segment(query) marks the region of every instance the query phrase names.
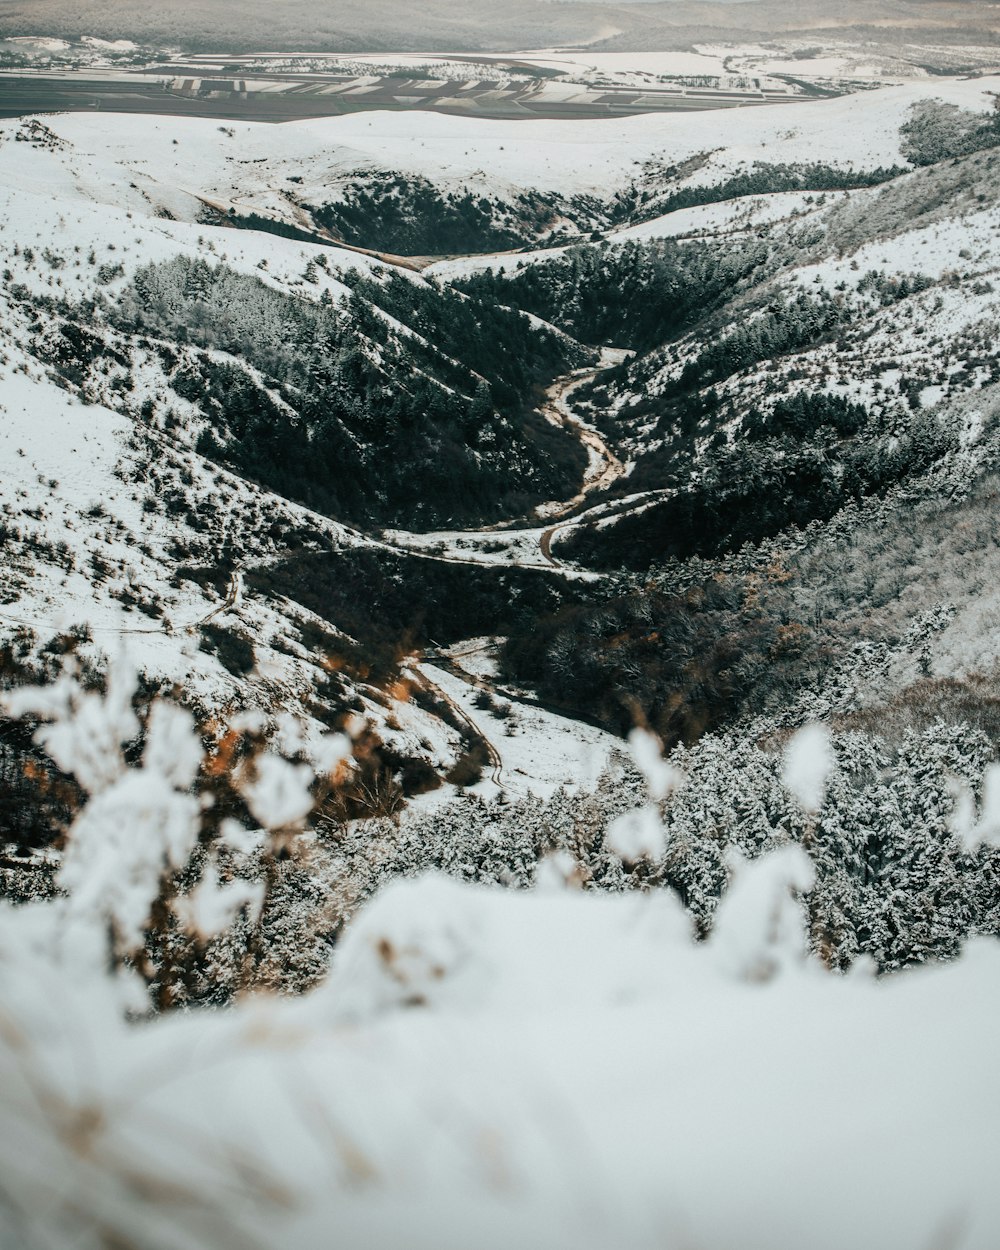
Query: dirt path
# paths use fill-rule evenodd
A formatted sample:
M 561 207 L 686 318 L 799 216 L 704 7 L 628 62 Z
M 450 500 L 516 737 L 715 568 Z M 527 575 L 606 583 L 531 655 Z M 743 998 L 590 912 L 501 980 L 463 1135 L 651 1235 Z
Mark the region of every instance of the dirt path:
M 558 381 L 551 390 L 546 415 L 555 423 L 577 430 L 582 445 L 594 453 L 601 466 L 598 471 L 588 473 L 578 494 L 548 516 L 556 520 L 567 516 L 581 506 L 592 495 L 607 489 L 625 474 L 626 468 L 610 448 L 597 430 L 583 422 L 573 411 L 570 405 L 571 395 L 578 389 L 627 359 L 629 353 L 621 350 L 605 348 L 600 367 Z M 560 568 L 560 562 L 552 555 L 551 548 L 554 535 L 567 524 L 557 524 L 547 527 L 539 539 L 539 552 L 547 565 Z
M 554 535 L 565 526 L 555 526 L 546 530 L 542 535 L 539 541 L 539 550 L 544 560 L 552 567 L 559 567 L 560 563 L 551 553 L 551 545 Z
M 581 487 L 571 499 L 541 504 L 534 513 L 541 523 L 550 522 L 540 533 L 535 527 L 528 531 L 522 522 L 502 521 L 474 530 L 409 535 L 403 531 L 396 531 L 396 542 L 390 537 L 381 541 L 386 548 L 409 555 L 434 559 L 443 562 L 481 567 L 495 565 L 502 568 L 505 562 L 477 559 L 440 550 L 447 542 L 456 543 L 465 538 L 482 538 L 502 534 L 515 539 L 520 534 L 531 534 L 531 546 L 538 549 L 538 560 L 511 559 L 509 563 L 517 567 L 543 569 L 562 566 L 551 553 L 551 541 L 556 532 L 574 522 L 561 520 L 578 510 L 594 494 L 604 491 L 625 474 L 626 467 L 613 452 L 599 431 L 585 422 L 572 410 L 571 401 L 574 392 L 629 358 L 631 352 L 621 349 L 604 348 L 600 365 L 561 376 L 550 385 L 541 412 L 550 423 L 573 432 L 588 452 L 588 464 Z M 408 538 L 422 540 L 422 545 L 409 545 Z
M 459 703 L 428 675 L 426 664 L 420 664 L 417 671 L 420 679 L 436 696 L 444 702 L 468 729 L 474 741 L 481 743 L 487 754 L 491 770 L 490 779 L 499 789 L 504 787 L 503 773 L 504 769 L 502 756 L 494 744 L 485 734 L 481 728 Z M 458 677 L 468 685 L 475 687 L 479 684 L 462 677 Z M 481 688 L 490 689 L 485 683 Z
M 424 652 L 424 661 L 430 661 L 466 685 L 485 691 L 495 698 L 530 709 L 541 711 L 566 719 L 576 720 L 605 732 L 607 727 L 604 722 L 582 710 L 565 705 L 558 705 L 534 696 L 522 690 L 514 690 L 491 679 L 471 672 L 461 664 L 461 660 L 486 649 L 489 644 L 484 644 L 465 652 L 450 652 L 435 646 Z
M 599 366 L 569 375 L 556 380 L 549 389 L 547 401 L 541 412 L 552 424 L 574 431 L 581 443 L 592 454 L 580 491 L 571 499 L 561 503 L 554 509 L 544 508 L 547 518 L 555 520 L 567 515 L 581 505 L 591 494 L 607 489 L 625 473 L 625 467 L 606 443 L 600 432 L 584 422 L 571 408 L 571 398 L 573 393 L 625 359 L 629 353 L 607 348 Z M 599 467 L 593 468 L 595 460 Z
M 236 569 L 230 575 L 226 593 L 223 602 L 197 621 L 186 627 L 189 630 L 193 630 L 211 621 L 216 617 L 232 609 L 237 609 L 242 601 L 243 589 L 243 575 L 241 569 Z

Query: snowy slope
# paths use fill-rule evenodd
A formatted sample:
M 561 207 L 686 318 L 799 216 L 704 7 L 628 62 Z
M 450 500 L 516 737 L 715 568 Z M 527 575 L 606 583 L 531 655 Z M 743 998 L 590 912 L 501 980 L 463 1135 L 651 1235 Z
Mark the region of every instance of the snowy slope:
M 514 795 L 525 794 L 547 798 L 562 786 L 592 790 L 606 765 L 611 751 L 619 742 L 612 735 L 589 726 L 568 721 L 563 717 L 525 702 L 499 701 L 506 708 L 503 715 L 496 714 L 496 700 L 492 707 L 482 708 L 476 703 L 477 685 L 435 665 L 424 665 L 422 669 L 445 694 L 462 708 L 464 713 L 490 741 L 500 759 L 500 766 L 495 777 L 481 782 L 480 793 L 489 799 L 501 791 Z M 478 689 L 489 688 L 485 681 Z
M 4 149 L 2 162 L 24 191 L 91 199 L 149 214 L 164 209 L 188 221 L 197 215 L 201 197 L 298 220 L 296 206 L 333 200 L 352 175 L 386 170 L 420 176 L 446 189 L 476 188 L 506 196 L 529 190 L 603 198 L 652 170 L 676 166 L 696 156 L 706 160 L 684 185 L 707 185 L 755 162 L 820 162 L 866 170 L 900 163 L 899 128 L 915 100 L 938 98 L 980 111 L 987 109 L 999 79 L 941 79 L 847 97 L 726 114 L 670 114 L 581 122 L 484 120 L 408 111 L 359 114 L 279 126 L 234 122 L 221 126 L 209 120 L 75 114 L 50 117 L 44 122 L 66 146 L 40 152 L 27 145 L 10 147 L 20 121 L 0 123 Z
M 303 711 L 321 673 L 320 659 L 295 641 L 301 615 L 256 596 L 241 594 L 232 601 L 224 592 L 228 572 L 222 572 L 219 589 L 177 571 L 203 561 L 209 569 L 232 537 L 250 560 L 271 557 L 275 549 L 264 535 L 263 517 L 327 532 L 332 543 L 358 541 L 349 533 L 199 459 L 175 450 L 167 440 L 100 406 L 82 404 L 25 361 L 0 375 L 0 503 L 5 521 L 8 568 L 0 624 L 4 637 L 21 634 L 43 643 L 70 629 L 84 629 L 93 641 L 85 650 L 95 656 L 115 653 L 123 646 L 148 676 L 171 684 L 183 676 L 188 695 L 204 708 L 226 714 L 251 704 L 271 713 Z M 200 625 L 209 621 L 253 640 L 256 666 L 252 674 L 236 676 L 202 646 Z M 200 517 L 174 515 L 150 504 L 150 495 L 181 476 L 191 479 L 186 488 L 187 509 L 199 510 Z

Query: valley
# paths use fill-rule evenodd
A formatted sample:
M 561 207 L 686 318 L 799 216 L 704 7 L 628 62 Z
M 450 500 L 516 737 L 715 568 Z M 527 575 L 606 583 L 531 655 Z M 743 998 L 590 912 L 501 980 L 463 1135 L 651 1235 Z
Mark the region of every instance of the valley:
M 695 576 L 756 577 L 742 543 L 782 544 L 786 525 L 820 524 L 844 505 L 868 512 L 890 491 L 987 452 L 962 432 L 963 412 L 990 392 L 990 364 L 946 374 L 955 430 L 921 415 L 942 374 L 917 337 L 905 348 L 895 305 L 963 345 L 990 333 L 990 245 L 993 210 L 974 190 L 990 171 L 991 149 L 903 172 L 906 128 L 931 89 L 910 86 L 864 95 L 746 116 L 739 147 L 659 162 L 650 154 L 672 134 L 693 153 L 703 132 L 646 116 L 619 123 L 582 180 L 559 124 L 542 123 L 515 184 L 503 182 L 505 150 L 521 128 L 459 119 L 344 119 L 349 156 L 339 157 L 312 122 L 284 131 L 273 156 L 267 126 L 216 127 L 208 120 L 74 118 L 10 123 L 1 152 L 20 172 L 4 213 L 14 375 L 101 407 L 131 431 L 128 476 L 149 537 L 138 597 L 160 626 L 92 620 L 94 629 L 189 635 L 198 619 L 221 632 L 212 647 L 243 647 L 250 672 L 227 672 L 222 689 L 261 693 L 268 633 L 293 601 L 344 647 L 372 657 L 349 662 L 325 718 L 356 699 L 371 714 L 404 654 L 482 634 L 506 635 L 507 684 L 619 731 L 633 695 L 623 686 L 607 705 L 602 674 L 584 699 L 570 698 L 524 649 L 541 612 L 600 614 L 644 583 L 667 597 Z M 465 571 L 481 580 L 442 638 L 442 614 L 420 599 Z M 411 270 L 404 249 L 438 205 L 455 205 L 454 227 L 439 217 L 441 262 L 423 255 Z M 781 180 L 805 184 L 798 192 L 762 190 L 718 201 L 712 187 L 767 185 L 776 166 L 759 161 L 782 134 Z M 856 362 L 893 315 L 893 361 L 861 385 Z M 957 119 L 989 98 L 989 80 L 945 83 Z M 786 431 L 818 419 L 835 442 L 789 454 Z M 223 470 L 231 499 L 192 503 L 193 481 Z M 7 607 L 24 621 L 53 622 L 24 586 Z M 476 165 L 493 168 L 480 201 L 455 195 Z M 961 217 L 940 216 L 941 181 L 963 184 Z M 445 774 L 449 768 L 404 732 L 397 744 Z M 482 239 L 481 252 L 457 257 L 446 231 Z M 421 182 L 399 161 L 419 131 Z M 522 232 L 524 250 L 490 250 L 498 231 Z M 105 245 L 107 212 L 119 215 L 128 243 Z M 350 227 L 348 251 L 336 236 L 360 216 L 365 185 L 367 236 Z M 816 161 L 793 165 L 798 124 Z M 236 569 L 248 580 L 239 605 L 224 593 Z M 667 741 L 676 734 L 651 702 L 644 710 Z M 849 156 L 835 148 L 849 115 L 854 142 Z M 873 472 L 873 437 L 894 449 Z M 375 249 L 393 245 L 402 263 L 385 267 Z M 964 275 L 948 267 L 958 250 L 970 253 Z M 365 690 L 364 672 L 377 673 L 374 706 Z M 111 598 L 124 607 L 136 591 L 114 588 Z M 32 327 L 43 308 L 51 322 L 41 337 Z M 334 599 L 302 587 L 317 577 Z M 260 530 L 259 509 L 283 516 Z M 339 563 L 349 592 L 331 589 Z M 973 247 L 944 243 L 951 230 Z M 669 207 L 700 196 L 704 207 Z
M 252 27 L 229 43 L 180 43 L 24 33 L 0 45 L 0 1242 L 17 1250 L 227 1250 L 298 1246 L 670 1250 L 907 1250 L 926 1245 L 992 1250 L 1000 1223 L 995 1171 L 1000 907 L 1000 95 L 986 19 L 960 44 L 949 5 L 896 41 L 866 24 L 786 29 L 753 0 L 744 33 L 717 37 L 717 6 L 622 6 L 608 35 L 608 5 L 538 6 L 524 37 L 576 24 L 586 42 L 518 50 L 471 10 L 446 18 L 473 43 L 284 48 Z M 906 3 L 878 20 L 917 22 Z

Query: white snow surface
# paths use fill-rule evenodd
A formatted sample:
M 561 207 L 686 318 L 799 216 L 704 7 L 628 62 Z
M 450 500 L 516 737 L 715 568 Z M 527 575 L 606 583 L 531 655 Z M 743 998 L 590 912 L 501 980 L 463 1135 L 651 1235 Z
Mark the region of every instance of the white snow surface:
M 783 772 L 783 781 L 785 786 L 805 811 L 815 813 L 822 807 L 830 774 L 835 770 L 836 762 L 832 748 L 829 730 L 823 725 L 813 724 L 800 729 L 791 739 L 785 749 Z
M 367 1250 L 544 1247 L 548 1250 L 734 1250 L 906 1250 L 940 1243 L 994 1250 L 1000 1223 L 996 1162 L 1000 1148 L 1000 1017 L 992 988 L 1000 974 L 1000 945 L 975 941 L 956 964 L 875 979 L 831 976 L 805 960 L 788 886 L 803 878 L 781 852 L 729 918 L 720 911 L 720 941 L 694 946 L 681 905 L 669 894 L 602 896 L 569 891 L 512 893 L 425 877 L 388 886 L 355 921 L 335 957 L 330 980 L 302 1002 L 265 999 L 126 1029 L 86 982 L 47 958 L 54 918 L 43 908 L 0 910 L 0 964 L 5 978 L 5 1018 L 20 1030 L 0 1033 L 0 1156 L 11 1202 L 0 1215 L 6 1245 L 22 1212 L 48 1245 L 97 1247 L 112 1229 L 139 1249 L 274 1246 L 297 1250 L 328 1244 Z M 732 959 L 770 931 L 764 964 Z M 86 1148 L 56 1125 L 86 1125 Z M 780 898 L 788 901 L 777 931 L 767 918 Z

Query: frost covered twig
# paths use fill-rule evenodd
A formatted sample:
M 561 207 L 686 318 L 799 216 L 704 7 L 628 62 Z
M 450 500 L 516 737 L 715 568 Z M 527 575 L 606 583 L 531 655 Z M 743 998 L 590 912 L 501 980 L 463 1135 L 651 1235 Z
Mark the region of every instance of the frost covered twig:
M 649 800 L 643 807 L 627 813 L 613 821 L 606 832 L 606 845 L 627 864 L 635 864 L 644 860 L 655 861 L 662 858 L 666 850 L 667 842 L 660 811 L 660 803 L 666 799 L 682 781 L 680 773 L 664 759 L 662 745 L 657 737 L 645 729 L 637 728 L 630 733 L 629 743 L 634 763 L 646 782 Z
M 255 740 L 241 762 L 234 760 L 242 737 L 234 731 L 209 771 L 192 713 L 168 701 L 155 700 L 143 718 L 135 709 L 136 673 L 121 657 L 110 668 L 105 692 L 85 689 L 72 667 L 52 687 L 23 689 L 6 696 L 3 704 L 12 715 L 33 715 L 44 720 L 35 737 L 61 768 L 75 776 L 89 798 L 68 831 L 56 883 L 65 893 L 62 945 L 94 945 L 104 934 L 112 963 L 133 963 L 149 982 L 159 982 L 158 1005 L 172 1005 L 172 980 L 182 973 L 173 954 L 157 967 L 149 949 L 152 935 L 166 951 L 177 945 L 170 936 L 178 925 L 201 946 L 230 928 L 241 915 L 252 925 L 251 946 L 260 954 L 262 920 L 280 856 L 285 855 L 313 808 L 315 773 L 307 764 L 290 762 Z M 206 837 L 206 818 L 222 782 L 260 824 L 258 832 L 229 817 Z M 223 879 L 218 853 L 228 856 L 254 854 L 263 872 L 263 880 Z M 314 752 L 329 773 L 351 752 L 348 738 L 331 736 Z M 282 744 L 301 750 L 288 723 L 281 725 Z M 141 738 L 143 749 L 138 763 L 130 764 L 125 750 Z M 198 871 L 197 885 L 185 892 L 180 877 Z

